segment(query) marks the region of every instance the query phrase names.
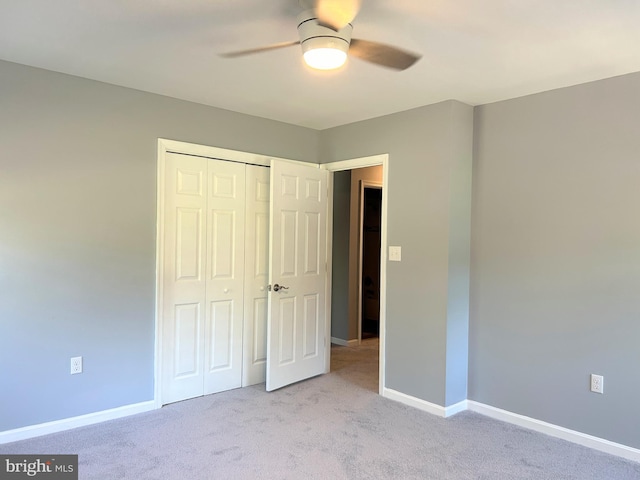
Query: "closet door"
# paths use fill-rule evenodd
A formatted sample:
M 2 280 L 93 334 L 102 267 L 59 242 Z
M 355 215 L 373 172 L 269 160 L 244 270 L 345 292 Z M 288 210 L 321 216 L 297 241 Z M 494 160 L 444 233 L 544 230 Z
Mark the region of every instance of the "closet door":
M 269 168 L 251 165 L 246 165 L 246 183 L 247 187 L 246 206 L 245 281 L 244 350 L 243 386 L 251 385 L 264 382 L 266 377 L 268 290 L 267 292 L 268 277 L 269 225 L 270 180 Z
M 164 209 L 164 249 L 162 355 L 162 403 L 164 404 L 239 387 L 242 379 L 242 365 L 245 209 L 245 164 L 170 153 L 166 155 Z
M 329 348 L 327 335 L 326 300 L 327 274 L 326 270 L 327 230 L 326 225 L 328 172 L 315 167 L 274 160 L 271 164 L 270 241 L 271 245 L 270 274 L 272 288 L 269 305 L 266 389 L 270 391 L 301 380 L 326 372 L 326 356 Z
M 162 403 L 169 403 L 201 395 L 203 391 L 203 377 L 204 327 L 206 288 L 205 260 L 206 250 L 205 245 L 207 159 L 174 154 L 166 154 L 164 209 L 164 254 L 162 344 Z
M 216 160 L 208 160 L 208 177 L 206 275 L 206 298 L 204 356 L 204 394 L 214 393 L 240 387 L 242 375 L 242 336 L 244 309 L 244 261 L 245 239 L 245 164 Z

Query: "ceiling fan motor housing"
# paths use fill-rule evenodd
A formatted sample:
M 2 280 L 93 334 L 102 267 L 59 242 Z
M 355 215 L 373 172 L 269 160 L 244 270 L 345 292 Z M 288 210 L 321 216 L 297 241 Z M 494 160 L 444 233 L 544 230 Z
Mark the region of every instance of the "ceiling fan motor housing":
M 301 13 L 298 17 L 298 31 L 303 54 L 310 50 L 322 48 L 327 48 L 340 50 L 347 53 L 350 43 L 353 26 L 349 24 L 337 31 L 319 24 L 316 14 L 312 9 Z

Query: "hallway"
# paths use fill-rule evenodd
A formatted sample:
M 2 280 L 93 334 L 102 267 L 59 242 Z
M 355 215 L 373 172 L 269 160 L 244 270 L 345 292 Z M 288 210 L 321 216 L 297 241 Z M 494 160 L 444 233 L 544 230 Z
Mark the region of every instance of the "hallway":
M 331 373 L 337 375 L 362 388 L 378 393 L 379 361 L 379 339 L 376 337 L 362 340 L 361 345 L 353 347 L 340 346 L 333 344 L 331 348 Z

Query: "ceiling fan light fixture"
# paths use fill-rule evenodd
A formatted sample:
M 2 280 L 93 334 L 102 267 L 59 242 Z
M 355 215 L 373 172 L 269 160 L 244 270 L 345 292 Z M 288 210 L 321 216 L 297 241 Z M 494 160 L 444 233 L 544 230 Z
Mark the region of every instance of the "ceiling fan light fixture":
M 298 29 L 303 56 L 305 63 L 312 68 L 322 70 L 329 70 L 338 68 L 345 64 L 351 39 L 352 25 L 350 24 L 343 28 L 337 31 L 319 24 L 313 11 L 306 11 L 301 14 L 298 19 Z
M 303 57 L 306 64 L 312 68 L 322 70 L 327 70 L 336 69 L 342 66 L 346 62 L 347 56 L 348 45 L 342 41 L 343 45 L 327 44 L 327 42 L 314 42 L 314 40 L 323 40 L 320 38 L 307 40 L 303 46 Z
M 422 57 L 418 54 L 389 45 L 378 42 L 352 38 L 353 25 L 349 23 L 343 24 L 349 19 L 353 19 L 358 10 L 361 0 L 315 0 L 314 4 L 319 13 L 322 9 L 322 14 L 318 15 L 314 9 L 303 11 L 298 17 L 298 29 L 299 41 L 288 41 L 256 48 L 229 52 L 220 54 L 224 58 L 232 58 L 275 50 L 299 44 L 302 48 L 303 58 L 309 67 L 322 70 L 330 70 L 339 68 L 345 63 L 347 56 L 352 56 L 373 64 L 400 71 L 405 70 L 410 67 Z M 309 5 L 312 0 L 300 0 L 301 5 Z

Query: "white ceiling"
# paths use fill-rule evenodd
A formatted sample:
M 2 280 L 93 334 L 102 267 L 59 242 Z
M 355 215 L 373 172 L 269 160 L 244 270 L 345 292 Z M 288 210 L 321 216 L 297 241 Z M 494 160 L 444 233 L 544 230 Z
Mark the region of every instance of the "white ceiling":
M 640 0 L 363 0 L 362 10 L 354 23 L 354 37 L 396 45 L 424 55 L 411 69 L 399 73 L 352 58 L 339 72 L 316 72 L 303 65 L 299 46 L 235 59 L 220 58 L 219 53 L 297 39 L 296 16 L 301 9 L 297 0 L 0 0 L 0 59 L 43 68 L 308 127 L 322 129 L 451 99 L 477 105 L 627 73 L 640 71 Z

